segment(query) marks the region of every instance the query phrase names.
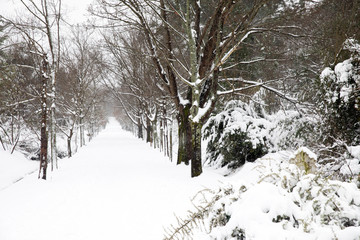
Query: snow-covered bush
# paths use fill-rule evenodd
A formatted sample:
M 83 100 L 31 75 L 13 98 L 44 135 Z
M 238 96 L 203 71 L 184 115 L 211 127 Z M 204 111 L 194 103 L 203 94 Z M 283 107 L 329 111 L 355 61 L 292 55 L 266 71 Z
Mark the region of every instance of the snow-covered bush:
M 333 69 L 328 67 L 323 70 L 320 77 L 320 96 L 321 104 L 320 108 L 325 116 L 324 127 L 328 142 L 332 142 L 333 138 L 345 140 L 347 144 L 353 145 L 360 144 L 360 96 L 360 45 L 355 39 L 348 39 L 344 44 L 344 50 L 348 50 L 351 54 L 351 57 L 342 62 L 338 63 Z
M 248 163 L 233 177 L 234 181 L 232 185 L 228 185 L 215 190 L 207 190 L 200 193 L 195 201 L 196 210 L 192 211 L 187 218 L 179 220 L 179 226 L 168 232 L 167 239 L 248 239 L 357 239 L 360 235 L 360 192 L 355 183 L 328 180 L 320 175 L 308 174 L 287 160 L 280 160 L 280 154 L 268 154 L 254 163 Z
M 210 118 L 204 128 L 204 136 L 208 141 L 206 160 L 208 164 L 219 166 L 239 167 L 246 161 L 253 161 L 267 153 L 285 149 L 294 149 L 304 145 L 309 145 L 309 140 L 316 141 L 316 132 L 318 119 L 311 115 L 303 115 L 296 111 L 282 111 L 272 114 L 267 114 L 261 106 L 255 103 L 247 104 L 243 102 L 234 100 L 229 102 L 223 111 L 215 116 Z

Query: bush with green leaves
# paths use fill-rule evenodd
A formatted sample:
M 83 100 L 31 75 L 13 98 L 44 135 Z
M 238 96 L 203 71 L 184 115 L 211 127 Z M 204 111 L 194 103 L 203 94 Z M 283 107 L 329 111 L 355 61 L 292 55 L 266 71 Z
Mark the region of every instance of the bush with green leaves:
M 242 132 L 241 130 L 237 129 L 232 132 L 229 132 L 224 135 L 223 140 L 219 149 L 220 154 L 223 156 L 222 166 L 226 165 L 230 168 L 237 168 L 241 166 L 246 162 L 253 162 L 258 158 L 263 156 L 267 153 L 267 149 L 263 143 L 259 143 L 254 146 L 246 132 Z

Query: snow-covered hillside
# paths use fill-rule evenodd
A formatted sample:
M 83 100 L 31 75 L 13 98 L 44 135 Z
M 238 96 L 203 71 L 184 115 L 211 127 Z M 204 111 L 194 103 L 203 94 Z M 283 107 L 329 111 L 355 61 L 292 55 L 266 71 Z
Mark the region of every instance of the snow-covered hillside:
M 226 177 L 221 175 L 221 169 L 215 170 L 207 167 L 200 177 L 190 179 L 190 169 L 186 166 L 177 166 L 147 144 L 122 129 L 114 119 L 110 119 L 108 126 L 100 135 L 78 152 L 73 158 L 61 160 L 59 169 L 49 174 L 49 179 L 45 181 L 37 179 L 37 172 L 27 175 L 27 170 L 23 172 L 25 177 L 12 185 L 13 177 L 0 178 L 1 184 L 10 182 L 10 186 L 0 191 L 0 240 L 7 240 L 73 240 L 124 239 L 141 240 L 164 239 L 166 228 L 169 237 L 172 233 L 171 224 L 175 229 L 179 226 L 175 215 L 179 217 L 182 228 L 174 237 L 190 239 L 254 239 L 258 240 L 271 239 L 360 239 L 360 192 L 354 183 L 345 183 L 323 179 L 313 174 L 305 174 L 294 165 L 289 163 L 292 153 L 284 151 L 267 155 L 253 163 L 247 163 L 235 173 Z M 193 233 L 185 236 L 180 232 L 192 227 Z M 0 161 L 9 160 L 10 155 Z

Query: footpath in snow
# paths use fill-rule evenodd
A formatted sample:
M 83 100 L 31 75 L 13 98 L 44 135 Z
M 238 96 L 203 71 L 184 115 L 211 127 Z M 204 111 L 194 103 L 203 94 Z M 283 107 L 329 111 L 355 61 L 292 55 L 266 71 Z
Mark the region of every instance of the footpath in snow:
M 0 190 L 0 240 L 72 240 L 127 239 L 138 240 L 164 239 L 164 228 L 176 223 L 174 215 L 185 213 L 191 206 L 190 198 L 200 190 L 206 187 L 216 187 L 225 178 L 211 171 L 207 171 L 198 178 L 190 179 L 190 167 L 174 165 L 157 150 L 153 149 L 147 144 L 122 130 L 120 126 L 114 119 L 110 119 L 108 126 L 100 135 L 77 153 L 73 158 L 61 160 L 59 164 L 59 169 L 48 174 L 49 178 L 47 181 L 37 179 L 37 172 L 27 175 L 21 180 Z

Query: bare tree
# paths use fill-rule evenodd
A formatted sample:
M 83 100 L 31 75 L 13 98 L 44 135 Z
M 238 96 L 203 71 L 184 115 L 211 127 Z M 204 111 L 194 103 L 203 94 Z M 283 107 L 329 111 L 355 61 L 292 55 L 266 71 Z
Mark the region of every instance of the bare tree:
M 59 75 L 58 86 L 60 90 L 59 97 L 59 107 L 62 112 L 63 125 L 59 128 L 67 138 L 68 152 L 68 156 L 71 157 L 72 153 L 71 145 L 72 137 L 77 134 L 77 129 L 79 132 L 80 148 L 85 144 L 85 129 L 87 122 L 89 125 L 89 138 L 93 137 L 95 133 L 98 105 L 102 98 L 100 88 L 98 84 L 101 78 L 103 62 L 101 52 L 97 47 L 92 37 L 94 30 L 85 29 L 81 26 L 77 26 L 73 28 L 69 46 L 63 48 L 62 68 Z
M 41 107 L 42 111 L 41 130 L 41 153 L 39 177 L 42 170 L 42 178 L 46 180 L 47 158 L 47 126 L 50 125 L 50 153 L 51 168 L 54 169 L 54 163 L 57 167 L 56 133 L 56 122 L 55 115 L 56 107 L 55 103 L 56 97 L 56 76 L 59 68 L 60 56 L 60 29 L 61 7 L 61 1 L 42 0 L 38 2 L 33 0 L 20 0 L 30 16 L 29 20 L 22 18 L 19 20 L 12 20 L 6 19 L 21 36 L 28 42 L 32 49 L 32 54 L 42 57 L 41 63 L 38 67 L 41 74 L 42 89 L 41 92 Z M 47 122 L 48 116 L 47 117 L 48 106 L 50 110 L 50 123 Z

